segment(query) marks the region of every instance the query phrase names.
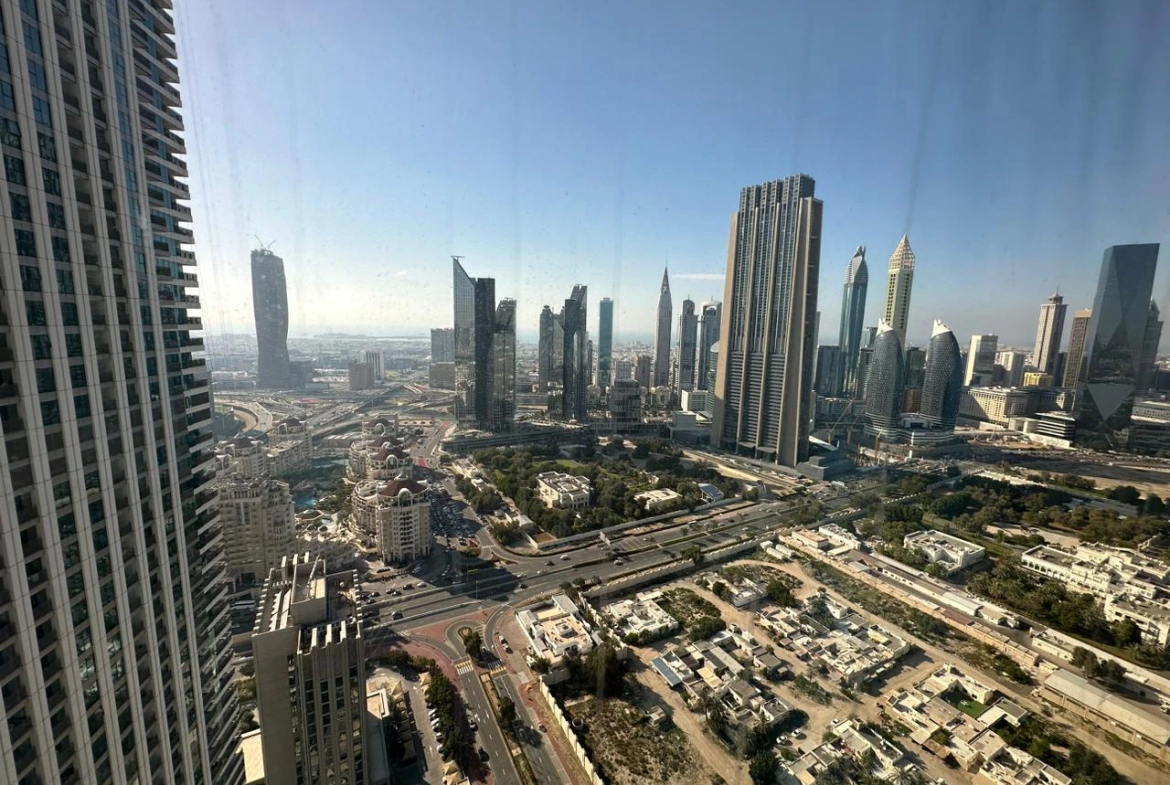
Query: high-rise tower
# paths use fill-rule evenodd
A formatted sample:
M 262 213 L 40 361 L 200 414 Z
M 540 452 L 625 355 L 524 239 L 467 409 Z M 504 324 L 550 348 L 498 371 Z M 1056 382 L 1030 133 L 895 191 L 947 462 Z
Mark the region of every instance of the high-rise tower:
M 903 351 L 896 331 L 882 320 L 878 327 L 877 337 L 873 346 L 873 355 L 867 374 L 865 406 L 870 432 L 885 435 L 899 426 L 902 409 L 905 373 Z
M 664 270 L 657 310 L 654 356 L 653 387 L 666 386 L 670 383 L 670 359 L 671 337 L 672 303 L 668 275 L 668 271 Z
M 1057 358 L 1062 340 L 1064 323 L 1067 307 L 1059 294 L 1053 294 L 1041 307 L 1037 336 L 1032 359 L 1032 363 L 1039 372 L 1055 377 Z
M 257 387 L 265 389 L 278 389 L 290 386 L 290 369 L 287 339 L 289 317 L 286 281 L 283 260 L 267 248 L 251 251 L 251 264 L 253 304 L 257 342 Z
M 483 429 L 489 427 L 491 405 L 493 398 L 494 371 L 492 345 L 495 328 L 495 318 L 496 304 L 494 278 L 476 278 L 474 284 L 474 323 L 473 334 L 474 338 L 473 403 L 475 419 Z
M 1084 358 L 1092 315 L 1092 309 L 1080 309 L 1074 315 L 1072 326 L 1070 332 L 1070 340 L 1062 386 L 1066 388 L 1075 389 L 1082 377 L 1084 368 Z
M 1094 303 L 1086 353 L 1084 378 L 1076 397 L 1077 422 L 1075 439 L 1078 443 L 1096 449 L 1127 449 L 1132 403 L 1148 325 L 1150 296 L 1156 271 L 1159 243 L 1111 246 L 1105 250 Z
M 682 306 L 682 311 L 680 315 L 678 371 L 676 382 L 679 391 L 695 389 L 695 380 L 698 319 L 695 308 L 695 303 L 689 299 L 684 299 Z
M 554 321 L 558 318 L 552 311 L 550 306 L 544 305 L 539 318 L 538 349 L 538 383 L 541 390 L 546 389 L 550 381 L 561 381 L 553 375 L 554 359 Z
M 6 180 L 0 187 L 0 439 L 0 530 L 0 783 L 242 783 L 242 762 L 234 756 L 239 715 L 228 672 L 232 653 L 221 529 L 212 489 L 211 404 L 199 309 L 176 47 L 170 0 L 6 2 L 0 3 L 0 144 Z
M 453 257 L 453 296 L 454 312 L 453 316 L 456 395 L 455 413 L 461 420 L 475 417 L 475 394 L 474 389 L 476 360 L 475 345 L 476 289 L 475 279 L 470 277 L 459 261 L 461 257 Z
M 1144 335 L 1142 355 L 1138 372 L 1138 389 L 1144 391 L 1153 387 L 1156 359 L 1164 324 L 1160 316 L 1160 311 L 1155 301 L 1150 300 L 1146 330 Z
M 928 420 L 934 427 L 953 431 L 957 420 L 963 385 L 963 367 L 959 345 L 953 333 L 947 325 L 935 320 L 925 362 L 923 386 L 919 414 Z
M 599 319 L 597 352 L 598 384 L 603 388 L 611 384 L 613 322 L 613 300 L 607 297 L 601 299 L 599 303 Z
M 487 427 L 493 431 L 510 430 L 515 416 L 516 376 L 516 300 L 504 299 L 498 303 L 494 318 L 490 361 L 492 366 Z
M 715 408 L 711 431 L 713 444 L 792 467 L 808 458 L 808 435 L 816 341 L 815 328 L 823 203 L 813 197 L 815 185 L 813 178 L 801 174 L 742 189 L 738 212 L 732 216 L 724 300 L 726 310 L 719 345 Z
M 563 330 L 563 383 L 562 414 L 565 420 L 575 419 L 583 424 L 587 418 L 587 388 L 590 382 L 590 368 L 587 343 L 587 286 L 575 285 L 569 299 L 565 300 L 562 318 Z
M 865 247 L 859 246 L 852 257 L 846 273 L 843 291 L 842 308 L 839 337 L 840 364 L 843 387 L 832 394 L 840 394 L 853 395 L 855 391 L 859 351 L 861 347 L 868 285 L 868 270 L 865 259 Z
M 711 351 L 711 347 L 719 340 L 722 318 L 722 304 L 718 301 L 706 301 L 700 306 L 696 369 L 696 388 L 702 390 L 707 390 L 709 386 L 709 379 L 715 367 Z
M 995 368 L 995 362 L 998 344 L 998 335 L 973 335 L 967 356 L 967 361 L 964 382 L 965 386 L 990 386 Z
M 883 319 L 898 333 L 899 343 L 905 347 L 907 324 L 916 259 L 908 241 L 908 237 L 904 234 L 890 259 L 888 285 Z

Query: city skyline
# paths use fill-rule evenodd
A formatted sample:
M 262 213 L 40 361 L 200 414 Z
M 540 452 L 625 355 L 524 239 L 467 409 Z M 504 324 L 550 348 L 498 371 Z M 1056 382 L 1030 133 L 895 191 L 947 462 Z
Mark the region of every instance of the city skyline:
M 825 215 L 825 281 L 836 283 L 855 246 L 882 249 L 878 263 L 907 231 L 920 258 L 906 344 L 926 345 L 933 318 L 945 318 L 959 336 L 995 331 L 1007 345 L 1029 346 L 1035 335 L 1035 305 L 1058 287 L 1072 310 L 1092 305 L 1097 261 L 1107 245 L 1130 242 L 1170 242 L 1162 204 L 1170 200 L 1166 149 L 1170 110 L 1154 86 L 1170 81 L 1170 56 L 1155 46 L 1148 56 L 1121 42 L 1154 34 L 1133 6 L 1115 8 L 1107 36 L 1090 10 L 1074 6 L 1042 50 L 1033 47 L 1051 13 L 1035 9 L 1008 22 L 969 3 L 942 10 L 913 2 L 903 15 L 873 9 L 836 14 L 831 3 L 810 13 L 809 52 L 853 51 L 839 75 L 812 67 L 807 84 L 783 83 L 773 107 L 756 106 L 752 126 L 772 124 L 781 154 L 771 161 L 748 155 L 739 97 L 770 83 L 760 74 L 727 92 L 727 75 L 738 72 L 739 45 L 786 15 L 781 3 L 730 21 L 714 10 L 691 4 L 656 35 L 615 36 L 614 29 L 642 29 L 648 10 L 620 8 L 613 27 L 600 27 L 580 11 L 532 7 L 512 17 L 487 7 L 452 16 L 441 2 L 429 8 L 373 7 L 366 19 L 270 2 L 189 4 L 180 31 L 181 69 L 201 118 L 188 129 L 196 245 L 206 263 L 204 320 L 211 333 L 251 331 L 246 264 L 257 233 L 286 260 L 292 335 L 339 331 L 383 334 L 432 328 L 424 304 L 446 298 L 445 260 L 460 253 L 517 299 L 518 339 L 534 336 L 541 307 L 578 282 L 615 301 L 615 338 L 652 334 L 657 272 L 669 262 L 678 296 L 719 300 L 728 220 L 739 185 L 807 170 L 831 209 Z M 358 46 L 334 48 L 312 68 L 287 61 L 286 51 L 312 50 L 324 29 L 340 40 L 387 39 L 357 67 Z M 694 72 L 691 56 L 664 42 L 689 39 L 691 27 L 717 32 L 702 51 L 711 75 Z M 841 305 L 834 291 L 821 298 L 822 343 L 830 343 Z M 569 41 L 581 55 L 550 70 L 541 68 L 548 46 Z M 573 107 L 559 88 L 567 82 L 608 99 Z M 964 40 L 994 41 L 995 69 Z M 1082 57 L 1087 49 L 1111 67 L 1104 83 Z M 1153 295 L 1166 310 L 1170 273 L 1161 271 Z M 464 130 L 473 114 L 493 117 L 477 138 Z M 881 315 L 880 297 L 871 296 L 864 322 L 873 326 Z M 840 117 L 866 117 L 864 135 L 843 127 Z M 663 124 L 688 130 L 663 141 Z M 1090 130 L 1066 134 L 1069 116 Z M 960 292 L 955 275 L 977 269 Z M 246 89 L 253 83 L 273 86 L 260 96 Z M 320 110 L 306 119 L 301 108 L 316 103 Z

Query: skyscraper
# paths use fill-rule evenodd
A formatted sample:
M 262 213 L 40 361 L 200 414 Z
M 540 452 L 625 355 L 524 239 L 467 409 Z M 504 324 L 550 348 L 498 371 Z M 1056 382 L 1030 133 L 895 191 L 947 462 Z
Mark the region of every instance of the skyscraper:
M 476 359 L 475 346 L 476 290 L 475 280 L 469 276 L 459 261 L 460 257 L 453 257 L 453 295 L 454 315 L 453 319 L 456 396 L 455 414 L 462 420 L 475 417 L 475 395 L 474 391 Z
M 601 299 L 599 303 L 599 318 L 597 351 L 598 385 L 604 388 L 611 384 L 613 321 L 613 300 L 607 297 Z
M 0 227 L 6 235 L 0 265 L 0 426 L 5 490 L 0 493 L 0 747 L 0 781 L 7 783 L 241 783 L 242 763 L 233 756 L 239 713 L 227 672 L 232 655 L 220 521 L 211 488 L 211 398 L 204 362 L 192 236 L 174 27 L 170 0 L 110 0 L 98 3 L 3 2 L 0 69 L 0 140 L 6 172 Z
M 476 278 L 474 282 L 474 319 L 473 336 L 474 356 L 472 389 L 473 393 L 472 398 L 474 417 L 480 427 L 487 428 L 490 420 L 490 411 L 493 398 L 492 384 L 494 377 L 492 342 L 495 330 L 495 316 L 496 306 L 494 278 Z
M 454 362 L 454 330 L 450 328 L 432 328 L 431 333 L 431 363 Z
M 1086 369 L 1076 397 L 1076 441 L 1084 446 L 1100 449 L 1127 449 L 1132 403 L 1148 325 L 1150 295 L 1156 270 L 1159 244 L 1151 243 L 1113 246 L 1106 249 L 1094 302 L 1085 359 Z
M 363 352 L 362 361 L 372 367 L 373 375 L 375 382 L 382 381 L 385 377 L 385 353 L 381 350 L 368 350 Z
M 672 303 L 669 284 L 668 271 L 664 270 L 657 310 L 654 355 L 653 386 L 657 387 L 670 385 L 670 359 L 671 337 Z
M 585 422 L 587 418 L 587 388 L 590 382 L 590 370 L 587 346 L 587 286 L 575 285 L 571 297 L 565 300 L 562 322 L 563 326 L 563 354 L 564 358 L 562 412 L 564 419 Z
M 840 391 L 842 373 L 840 348 L 836 346 L 818 346 L 814 374 L 814 383 L 813 388 L 817 394 L 823 397 L 836 397 Z
M 695 303 L 689 299 L 684 299 L 680 316 L 678 371 L 676 382 L 679 391 L 695 389 L 696 356 L 698 321 L 695 309 Z
M 965 386 L 988 386 L 992 383 L 998 342 L 998 335 L 973 335 L 968 352 L 964 382 Z
M 271 569 L 279 567 L 284 558 L 296 548 L 296 522 L 293 503 L 288 484 L 268 477 L 251 477 L 232 471 L 219 476 L 216 488 L 225 545 L 225 560 L 229 578 L 245 587 L 262 583 Z
M 1037 336 L 1032 358 L 1032 363 L 1038 371 L 1055 377 L 1055 367 L 1062 340 L 1064 323 L 1067 307 L 1059 294 L 1054 294 L 1041 307 Z
M 861 348 L 871 348 L 876 338 L 877 326 L 868 326 L 863 329 L 861 343 Z
M 652 377 L 652 359 L 650 355 L 637 355 L 635 365 L 634 378 L 644 390 L 650 388 Z
M 907 324 L 916 259 L 908 241 L 908 237 L 904 234 L 890 259 L 888 284 L 884 314 L 884 319 L 898 334 L 900 344 L 905 345 Z
M 1142 358 L 1139 366 L 1138 381 L 1138 390 L 1149 390 L 1153 385 L 1157 354 L 1164 325 L 1160 315 L 1160 311 L 1155 301 L 1150 300 L 1146 329 L 1143 342 Z
M 953 430 L 957 419 L 963 386 L 963 366 L 958 342 L 949 327 L 937 319 L 934 324 L 925 362 L 923 387 L 919 413 L 935 427 L 947 430 Z
M 288 317 L 287 291 L 283 260 L 266 248 L 251 251 L 252 292 L 257 342 L 257 387 L 265 389 L 277 389 L 287 387 L 291 384 L 289 358 L 287 345 Z
M 919 389 L 923 386 L 925 375 L 925 361 L 926 351 L 916 345 L 904 348 L 905 362 L 905 388 L 910 389 Z
M 722 304 L 718 301 L 708 301 L 701 304 L 699 312 L 699 320 L 696 371 L 696 388 L 702 390 L 710 389 L 708 379 L 716 365 L 712 362 L 711 347 L 719 340 L 722 318 Z
M 842 309 L 839 336 L 840 359 L 842 382 L 841 388 L 835 394 L 853 394 L 856 384 L 858 356 L 862 343 L 868 284 L 868 270 L 865 259 L 865 247 L 859 246 L 856 250 L 847 269 L 843 291 Z
M 1084 358 L 1092 315 L 1092 309 L 1080 309 L 1075 313 L 1070 334 L 1069 346 L 1062 386 L 1071 389 L 1075 389 L 1081 379 L 1084 368 Z
M 550 306 L 544 305 L 539 318 L 538 345 L 538 385 L 541 390 L 547 389 L 549 382 L 557 378 L 553 375 L 554 355 L 554 322 L 557 318 Z
M 997 351 L 996 364 L 1002 371 L 1002 378 L 997 381 L 1000 385 L 1008 387 L 1017 387 L 1022 385 L 1026 362 L 1026 354 L 1021 351 L 1011 350 Z M 1056 358 L 1059 362 L 1059 353 Z
M 866 384 L 865 409 L 870 433 L 884 436 L 899 427 L 904 388 L 905 371 L 902 347 L 897 332 L 882 320 L 879 324 Z
M 516 378 L 516 301 L 512 299 L 502 299 L 496 308 L 491 347 L 491 376 L 487 428 L 493 431 L 510 430 L 515 416 Z
M 712 441 L 722 447 L 792 467 L 808 458 L 808 435 L 816 342 L 815 327 L 823 204 L 813 196 L 815 185 L 813 178 L 801 174 L 742 189 L 738 213 L 732 216 L 724 300 L 727 310 L 721 332 Z

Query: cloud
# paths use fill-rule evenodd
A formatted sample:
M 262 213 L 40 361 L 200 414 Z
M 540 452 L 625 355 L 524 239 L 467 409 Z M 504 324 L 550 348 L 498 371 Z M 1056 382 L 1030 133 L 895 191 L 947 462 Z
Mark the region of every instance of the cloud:
M 725 273 L 682 273 L 670 276 L 675 279 L 686 280 L 715 281 L 724 279 Z

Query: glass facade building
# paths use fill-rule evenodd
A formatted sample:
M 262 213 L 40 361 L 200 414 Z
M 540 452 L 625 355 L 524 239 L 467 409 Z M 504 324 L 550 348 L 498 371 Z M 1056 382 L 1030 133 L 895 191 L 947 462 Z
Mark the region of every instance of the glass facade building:
M 693 300 L 687 299 L 682 302 L 682 310 L 680 316 L 678 370 L 676 382 L 679 391 L 695 389 L 696 355 L 698 332 L 698 318 Z
M 474 384 L 476 359 L 475 350 L 476 282 L 467 273 L 457 257 L 453 257 L 453 305 L 454 355 L 456 386 L 456 415 L 461 419 L 467 419 L 475 416 Z
M 670 363 L 672 302 L 668 275 L 668 271 L 664 270 L 656 316 L 656 325 L 654 353 L 653 386 L 657 387 L 670 385 Z
M 264 389 L 281 389 L 291 385 L 287 340 L 289 317 L 286 280 L 283 260 L 268 249 L 252 250 L 251 259 L 252 293 L 257 345 L 257 387 Z
M 884 320 L 898 333 L 900 344 L 905 345 L 909 310 L 916 259 L 908 241 L 908 237 L 904 234 L 889 261 L 888 283 L 884 313 Z
M 613 329 L 613 301 L 609 297 L 600 299 L 599 306 L 599 319 L 597 352 L 598 384 L 604 388 L 611 384 Z
M 561 319 L 563 332 L 563 372 L 562 415 L 564 419 L 585 422 L 587 418 L 587 390 L 590 380 L 590 370 L 587 333 L 587 286 L 578 285 L 573 288 L 570 298 L 565 301 Z
M 700 305 L 696 369 L 696 389 L 707 390 L 712 387 L 708 377 L 712 377 L 715 366 L 710 348 L 718 342 L 722 319 L 722 304 L 718 301 L 707 301 Z
M 847 269 L 843 291 L 842 310 L 839 335 L 839 341 L 841 372 L 841 386 L 834 392 L 823 391 L 827 395 L 855 395 L 858 391 L 856 381 L 859 354 L 862 343 L 868 284 L 868 270 L 865 259 L 865 247 L 859 246 L 856 250 Z
M 897 332 L 883 321 L 879 324 L 877 337 L 872 348 L 873 355 L 869 366 L 866 386 L 865 409 L 871 431 L 881 434 L 899 427 L 903 396 L 905 372 L 902 348 Z
M 918 412 L 934 427 L 953 431 L 958 415 L 963 387 L 963 361 L 958 342 L 950 328 L 939 321 L 935 321 L 925 361 L 921 401 Z
M 1143 353 L 1149 318 L 1149 306 L 1159 251 L 1159 243 L 1111 246 L 1105 250 L 1088 332 L 1083 379 L 1078 388 L 1076 441 L 1083 446 L 1098 449 L 1128 449 L 1130 417 Z

